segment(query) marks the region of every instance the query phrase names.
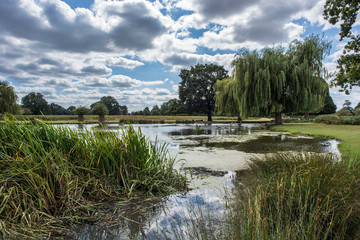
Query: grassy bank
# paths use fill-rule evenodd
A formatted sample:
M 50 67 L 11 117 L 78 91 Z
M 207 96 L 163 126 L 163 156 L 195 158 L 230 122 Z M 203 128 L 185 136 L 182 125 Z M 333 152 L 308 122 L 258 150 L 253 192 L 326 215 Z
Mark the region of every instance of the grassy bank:
M 105 123 L 144 123 L 188 123 L 203 122 L 207 122 L 207 116 L 154 116 L 132 115 L 106 115 L 105 118 Z M 38 119 L 42 120 L 48 123 L 61 124 L 96 123 L 98 122 L 99 116 L 95 115 L 84 115 L 84 122 L 79 122 L 76 115 L 25 115 L 23 116 L 19 115 L 13 117 L 20 121 L 25 121 L 29 120 Z M 218 123 L 228 123 L 237 121 L 237 117 L 215 116 L 213 118 L 213 122 Z M 269 122 L 272 120 L 268 118 L 251 118 L 244 120 L 244 122 L 251 121 Z M 0 121 L 4 119 L 0 118 Z
M 293 133 L 300 133 L 314 135 L 319 135 L 333 138 L 337 139 L 341 141 L 339 148 L 344 156 L 360 156 L 360 126 L 356 125 L 330 125 L 318 123 L 298 123 L 294 124 L 286 124 L 279 126 L 271 128 L 276 131 L 287 131 Z
M 174 159 L 170 158 L 165 145 L 151 144 L 140 131 L 136 131 L 131 126 L 119 132 L 96 130 L 79 133 L 66 127 L 55 127 L 38 120 L 34 123 L 24 122 L 20 124 L 10 120 L 5 120 L 0 129 L 0 238 L 19 238 L 23 235 L 27 238 L 35 234 L 34 238 L 39 238 L 43 234 L 48 235 L 51 228 L 55 231 L 65 227 L 70 223 L 90 219 L 98 213 L 100 203 L 123 198 L 137 192 L 155 193 L 160 192 L 169 192 L 186 188 L 186 179 L 173 169 Z

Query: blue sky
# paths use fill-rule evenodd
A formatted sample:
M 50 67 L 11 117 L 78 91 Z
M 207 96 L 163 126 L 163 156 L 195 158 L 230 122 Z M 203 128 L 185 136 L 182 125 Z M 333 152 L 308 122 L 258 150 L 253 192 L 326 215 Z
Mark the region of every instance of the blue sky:
M 322 17 L 324 1 L 302 0 L 241 0 L 155 0 L 151 1 L 139 0 L 106 1 L 102 0 L 0 0 L 0 80 L 10 81 L 20 99 L 31 91 L 41 92 L 49 103 L 53 102 L 65 106 L 87 106 L 105 96 L 110 95 L 116 98 L 121 105 L 127 105 L 130 111 L 142 109 L 147 106 L 151 108 L 178 96 L 179 71 L 183 68 L 188 68 L 198 63 L 212 63 L 222 65 L 231 73 L 231 62 L 235 54 L 243 48 L 256 49 L 281 44 L 285 46 L 295 39 L 301 39 L 310 34 L 323 34 L 333 45 L 331 53 L 326 60 L 326 66 L 329 72 L 336 71 L 336 60 L 340 56 L 344 43 L 338 41 L 339 28 L 328 24 Z M 350 96 L 340 93 L 337 88 L 331 89 L 331 94 L 339 109 L 347 98 L 355 105 L 360 101 L 360 88 L 355 86 Z M 359 19 L 352 31 L 359 32 Z

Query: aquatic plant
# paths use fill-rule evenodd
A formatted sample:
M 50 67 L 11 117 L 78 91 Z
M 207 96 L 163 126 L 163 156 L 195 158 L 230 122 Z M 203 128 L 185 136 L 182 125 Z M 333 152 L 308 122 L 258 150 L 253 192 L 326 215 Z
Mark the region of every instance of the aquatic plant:
M 97 214 L 97 205 L 101 202 L 122 198 L 140 191 L 152 194 L 159 192 L 169 192 L 185 188 L 187 180 L 174 169 L 174 159 L 169 156 L 165 145 L 160 145 L 156 142 L 152 143 L 142 134 L 140 128 L 137 132 L 131 125 L 119 131 L 106 131 L 102 129 L 80 132 L 64 127 L 53 126 L 40 121 L 19 123 L 14 120 L 5 119 L 4 123 L 0 127 L 0 234 L 1 238 L 27 236 L 34 232 L 40 234 L 48 233 L 50 229 L 64 228 L 65 222 L 72 222 L 86 219 Z

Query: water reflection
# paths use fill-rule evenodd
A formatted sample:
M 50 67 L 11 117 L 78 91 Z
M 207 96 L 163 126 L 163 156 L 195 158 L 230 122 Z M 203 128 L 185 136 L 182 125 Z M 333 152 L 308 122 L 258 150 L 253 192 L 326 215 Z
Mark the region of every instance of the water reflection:
M 169 143 L 168 148 L 171 155 L 183 160 L 184 168 L 191 169 L 192 175 L 188 176 L 193 179 L 190 186 L 191 190 L 185 193 L 175 194 L 164 197 L 160 197 L 136 199 L 121 205 L 115 205 L 117 219 L 112 221 L 78 226 L 74 229 L 77 239 L 130 239 L 134 238 L 165 239 L 162 235 L 163 231 L 171 232 L 175 223 L 177 229 L 186 228 L 187 224 L 204 211 L 206 220 L 211 222 L 224 212 L 223 206 L 224 202 L 224 191 L 229 191 L 234 186 L 232 181 L 238 174 L 234 173 L 246 168 L 249 160 L 254 156 L 281 151 L 333 152 L 339 154 L 336 141 L 309 137 L 293 137 L 287 134 L 264 131 L 264 125 L 258 124 L 242 124 L 241 126 L 225 124 L 200 125 L 190 124 L 145 124 L 141 125 L 133 124 L 136 129 L 140 127 L 143 134 L 153 141 L 157 140 L 161 143 Z M 104 127 L 97 124 L 87 125 L 67 125 L 74 129 L 84 130 L 84 128 L 111 131 L 119 131 L 119 124 L 109 124 Z M 216 231 L 216 223 L 212 226 L 208 231 Z

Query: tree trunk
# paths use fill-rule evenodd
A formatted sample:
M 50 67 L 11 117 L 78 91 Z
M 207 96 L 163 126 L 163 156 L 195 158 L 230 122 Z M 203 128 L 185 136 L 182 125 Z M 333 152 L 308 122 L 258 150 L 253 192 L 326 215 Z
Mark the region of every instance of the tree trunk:
M 282 117 L 281 113 L 275 113 L 275 125 L 281 125 L 282 123 Z
M 208 122 L 212 122 L 212 116 L 211 111 L 208 111 Z
M 99 122 L 104 122 L 105 120 L 105 115 L 99 115 Z
M 241 125 L 242 121 L 242 119 L 239 115 L 238 117 L 238 124 Z
M 82 122 L 83 120 L 84 122 L 84 115 L 78 115 L 78 121 Z
M 309 113 L 305 113 L 304 118 L 307 120 L 311 119 L 310 118 Z

